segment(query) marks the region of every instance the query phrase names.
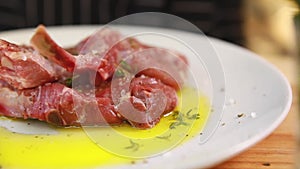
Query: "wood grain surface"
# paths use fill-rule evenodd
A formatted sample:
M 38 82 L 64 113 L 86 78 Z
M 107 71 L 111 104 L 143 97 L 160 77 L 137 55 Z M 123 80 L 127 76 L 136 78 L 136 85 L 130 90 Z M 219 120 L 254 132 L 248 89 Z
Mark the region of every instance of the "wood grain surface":
M 293 101 L 291 109 L 285 120 L 281 124 L 277 129 L 272 132 L 269 136 L 252 147 L 233 158 L 212 168 L 217 169 L 255 169 L 259 168 L 276 169 L 292 169 L 296 168 L 296 162 L 300 160 L 300 156 L 297 156 L 297 134 L 299 130 L 299 123 L 298 119 L 299 111 L 299 103 L 298 99 L 299 95 L 299 91 L 297 83 L 297 63 L 295 57 L 287 56 L 269 56 L 265 55 L 264 58 L 266 59 L 277 67 L 285 74 L 289 81 L 292 87 L 293 93 Z

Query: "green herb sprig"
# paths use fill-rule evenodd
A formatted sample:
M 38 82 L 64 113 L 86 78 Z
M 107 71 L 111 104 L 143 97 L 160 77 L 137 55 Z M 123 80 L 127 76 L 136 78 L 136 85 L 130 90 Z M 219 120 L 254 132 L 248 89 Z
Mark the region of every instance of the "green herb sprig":
M 191 114 L 192 110 L 191 108 L 190 110 L 189 110 L 185 113 L 180 112 L 178 111 L 174 112 L 174 117 L 176 120 L 176 121 L 171 123 L 169 127 L 170 129 L 174 129 L 179 126 L 181 125 L 186 126 L 188 125 L 187 120 L 195 120 L 200 119 L 200 115 L 197 113 L 195 114 Z
M 135 142 L 130 139 L 129 142 L 130 140 L 130 145 L 124 148 L 126 149 L 130 149 L 135 152 L 136 151 L 138 151 L 140 147 L 140 144 L 139 144 Z
M 188 119 L 191 120 L 200 119 L 200 115 L 198 113 L 194 114 L 189 114 L 193 111 L 192 110 L 191 108 L 186 114 Z
M 178 126 L 182 125 L 187 126 L 188 124 L 187 122 L 186 124 L 183 113 L 179 112 L 176 112 L 175 117 L 176 115 L 176 121 L 171 123 L 169 127 L 170 129 L 174 129 Z
M 171 132 L 169 135 L 163 136 L 156 136 L 156 138 L 165 140 L 169 140 L 171 136 Z
M 79 75 L 75 75 L 72 77 L 70 77 L 65 80 L 65 85 L 68 87 L 72 87 L 73 80 L 74 80 L 79 77 Z

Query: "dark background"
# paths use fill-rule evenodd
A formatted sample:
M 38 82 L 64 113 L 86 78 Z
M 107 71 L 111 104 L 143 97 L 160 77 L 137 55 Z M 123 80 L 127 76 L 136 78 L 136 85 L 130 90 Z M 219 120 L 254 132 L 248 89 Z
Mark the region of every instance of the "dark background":
M 126 15 L 139 12 L 162 12 L 176 15 L 185 19 L 193 23 L 207 35 L 219 38 L 238 44 L 243 45 L 244 43 L 244 39 L 241 27 L 243 21 L 241 12 L 242 0 L 0 0 L 0 31 L 20 28 L 33 27 L 37 26 L 39 24 L 45 24 L 46 26 L 61 25 L 94 24 L 105 24 L 113 20 Z

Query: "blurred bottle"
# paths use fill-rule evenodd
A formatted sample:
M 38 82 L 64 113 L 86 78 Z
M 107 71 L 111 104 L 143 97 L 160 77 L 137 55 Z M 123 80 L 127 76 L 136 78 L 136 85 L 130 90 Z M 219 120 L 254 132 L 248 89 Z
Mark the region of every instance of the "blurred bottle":
M 293 16 L 295 12 L 295 5 L 292 1 L 284 0 L 276 0 L 276 3 L 272 0 L 261 0 L 257 1 L 249 0 L 245 0 L 244 7 L 244 11 L 245 19 L 244 28 L 246 39 L 246 46 L 252 50 L 264 56 L 270 55 L 274 56 L 294 56 L 295 52 L 296 45 L 295 40 L 295 33 L 294 29 Z

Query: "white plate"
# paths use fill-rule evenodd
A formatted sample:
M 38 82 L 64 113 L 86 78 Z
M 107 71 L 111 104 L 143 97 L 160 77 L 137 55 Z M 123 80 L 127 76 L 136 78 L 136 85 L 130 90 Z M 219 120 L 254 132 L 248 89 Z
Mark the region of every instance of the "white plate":
M 267 136 L 281 123 L 288 113 L 291 104 L 292 98 L 290 85 L 284 76 L 273 66 L 255 54 L 245 49 L 213 38 L 208 38 L 218 54 L 224 69 L 226 84 L 226 97 L 224 113 L 219 126 L 216 131 L 208 141 L 200 145 L 200 135 L 167 153 L 153 158 L 147 159 L 147 164 L 141 163 L 132 165 L 117 166 L 123 168 L 205 168 L 216 164 L 228 159 L 253 145 Z M 66 27 L 53 27 L 48 29 L 51 35 L 62 45 L 72 45 L 92 33 L 100 27 L 94 26 L 68 26 Z M 119 28 L 123 32 L 130 33 L 137 30 L 142 31 L 149 31 L 158 30 L 167 34 L 171 32 L 181 37 L 188 39 L 190 44 L 200 44 L 206 39 L 197 34 L 180 31 L 161 29 L 157 28 L 135 27 L 123 26 Z M 29 40 L 33 33 L 34 29 L 27 29 L 25 30 L 18 30 L 0 33 L 0 37 L 16 43 L 29 43 Z M 238 114 L 243 114 L 243 117 L 237 118 Z M 167 45 L 160 42 L 157 46 Z

